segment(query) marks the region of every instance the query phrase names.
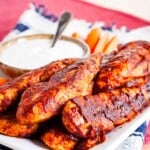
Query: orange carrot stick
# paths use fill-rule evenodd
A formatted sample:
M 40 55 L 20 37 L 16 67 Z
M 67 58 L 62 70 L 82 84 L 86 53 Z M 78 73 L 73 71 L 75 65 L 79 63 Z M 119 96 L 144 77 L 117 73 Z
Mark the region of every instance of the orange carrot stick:
M 93 52 L 93 51 L 97 43 L 100 38 L 101 29 L 97 27 L 98 28 L 95 28 L 91 29 L 91 30 L 88 34 L 85 40 L 85 41 L 89 46 L 92 54 Z

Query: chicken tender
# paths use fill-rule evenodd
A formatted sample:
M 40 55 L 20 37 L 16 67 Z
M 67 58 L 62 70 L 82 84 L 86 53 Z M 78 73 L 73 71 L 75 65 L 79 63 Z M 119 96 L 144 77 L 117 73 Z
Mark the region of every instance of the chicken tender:
M 0 118 L 0 133 L 8 136 L 17 137 L 28 137 L 32 135 L 37 131 L 39 126 L 38 124 L 28 125 L 23 125 L 17 122 L 19 121 L 16 120 L 15 113 L 7 113 L 9 114 L 4 114 L 2 115 L 1 113 Z
M 73 64 L 61 70 L 52 76 L 46 86 L 37 92 L 34 93 L 34 95 L 30 94 L 32 87 L 27 89 L 23 94 L 17 110 L 17 114 L 16 115 L 19 122 L 25 124 L 30 124 L 44 121 L 60 113 L 64 104 L 71 98 L 82 95 L 85 95 L 92 94 L 93 86 L 92 81 L 96 74 L 99 70 L 102 57 L 101 55 L 97 53 L 92 55 L 87 58 L 77 61 Z
M 62 113 L 62 117 L 63 123 L 68 131 L 72 133 L 73 135 L 84 138 L 92 138 L 96 136 L 96 135 L 100 135 L 101 137 L 102 132 L 106 132 L 110 131 L 115 127 L 124 123 L 132 119 L 146 107 L 149 106 L 150 102 L 150 81 L 149 79 L 146 83 L 141 86 L 136 87 L 124 88 L 113 90 L 106 92 L 102 92 L 95 95 L 82 96 L 74 98 L 68 101 L 65 106 Z
M 34 84 L 37 83 L 49 80 L 52 75 L 63 68 L 64 68 L 69 65 L 75 62 L 78 59 L 71 59 L 72 58 L 68 59 L 60 60 L 52 62 L 49 64 L 45 66 L 26 73 L 20 76 L 10 80 L 2 85 L 1 87 L 0 85 L 0 112 L 2 112 L 6 110 L 9 106 L 15 103 L 19 100 L 21 93 L 28 87 L 29 87 Z
M 77 138 L 72 135 L 64 128 L 60 119 L 55 119 L 55 122 L 54 120 L 50 122 L 52 124 L 49 124 L 49 128 L 45 131 L 44 132 L 41 136 L 41 140 L 52 150 L 74 150 L 76 143 L 77 145 L 78 139 L 79 138 Z
M 125 83 L 130 81 L 134 79 L 136 77 L 141 77 L 145 76 L 150 75 L 150 42 L 142 41 L 134 41 L 136 42 L 131 42 L 126 44 L 119 49 L 116 55 L 115 55 L 104 64 L 100 70 L 96 78 L 95 87 L 95 92 L 98 93 L 98 92 L 114 88 L 117 88 L 124 85 Z

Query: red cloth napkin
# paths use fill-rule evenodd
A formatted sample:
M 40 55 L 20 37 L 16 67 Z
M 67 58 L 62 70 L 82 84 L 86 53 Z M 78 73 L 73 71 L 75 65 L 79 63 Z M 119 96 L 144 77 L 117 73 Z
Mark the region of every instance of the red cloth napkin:
M 150 25 L 150 22 L 145 21 L 135 17 L 125 14 L 120 12 L 107 9 L 97 6 L 86 3 L 79 0 L 35 0 L 35 1 L 37 5 L 41 4 L 45 5 L 47 9 L 51 12 L 55 13 L 57 16 L 61 12 L 65 10 L 69 10 L 73 13 L 74 17 L 84 19 L 88 21 L 94 22 L 97 21 L 103 21 L 108 25 L 112 25 L 112 23 L 116 23 L 118 27 L 122 26 L 123 25 L 127 26 L 130 29 L 140 27 L 147 25 Z M 29 2 L 34 2 L 34 0 L 0 0 L 0 40 L 14 27 L 20 15 L 28 6 Z

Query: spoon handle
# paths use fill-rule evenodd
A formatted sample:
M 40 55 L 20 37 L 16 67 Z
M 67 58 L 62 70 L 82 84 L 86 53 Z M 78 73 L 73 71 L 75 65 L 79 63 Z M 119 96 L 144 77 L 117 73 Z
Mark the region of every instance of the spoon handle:
M 58 24 L 58 25 L 56 33 L 53 38 L 51 46 L 52 47 L 55 45 L 56 41 L 57 41 L 64 30 L 65 28 L 68 24 L 71 19 L 72 16 L 70 12 L 64 12 L 60 17 Z

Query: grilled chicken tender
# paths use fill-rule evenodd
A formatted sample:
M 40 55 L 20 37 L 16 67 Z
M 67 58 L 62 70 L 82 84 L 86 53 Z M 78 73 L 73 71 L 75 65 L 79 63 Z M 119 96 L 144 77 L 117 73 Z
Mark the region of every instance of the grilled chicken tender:
M 131 42 L 121 47 L 120 48 L 117 54 L 104 64 L 101 69 L 97 76 L 95 84 L 95 88 L 96 93 L 102 91 L 122 86 L 122 85 L 136 77 L 138 77 L 150 75 L 150 42 L 142 41 L 134 41 L 136 42 Z
M 15 113 L 8 113 L 6 114 L 0 115 L 0 133 L 8 136 L 17 137 L 28 137 L 32 135 L 37 131 L 39 126 L 37 125 L 39 124 L 27 125 L 23 125 L 19 123 L 18 122 L 16 119 Z
M 97 53 L 98 54 L 94 54 L 87 58 L 77 61 L 73 64 L 61 70 L 52 76 L 46 86 L 37 92 L 34 93 L 34 95 L 29 94 L 29 95 L 25 93 L 30 93 L 30 88 L 29 88 L 24 92 L 18 107 L 17 113 L 16 115 L 19 122 L 25 124 L 30 124 L 44 121 L 60 113 L 63 105 L 70 99 L 77 96 L 91 94 L 92 92 L 92 87 L 93 89 L 92 82 L 94 77 L 99 70 L 100 66 L 101 59 L 101 55 Z
M 61 121 L 59 120 L 58 122 L 54 121 L 56 122 L 51 122 L 50 126 L 49 124 L 49 129 L 47 130 L 43 133 L 42 132 L 41 139 L 45 145 L 46 144 L 51 150 L 74 150 L 76 143 L 77 145 L 78 140 L 79 139 L 75 137 L 68 132 L 63 126 Z
M 16 102 L 18 98 L 25 89 L 30 86 L 36 83 L 41 82 L 48 80 L 52 75 L 61 69 L 64 68 L 69 65 L 75 62 L 78 59 L 73 59 L 69 58 L 71 59 L 66 59 L 55 61 L 45 66 L 26 73 L 20 76 L 10 80 L 1 86 L 0 87 L 0 112 L 2 112 L 6 110 L 9 106 Z
M 92 139 L 80 139 L 74 136 L 68 132 L 66 130 L 63 126 L 59 126 L 62 124 L 59 125 L 57 124 L 53 126 L 48 130 L 42 134 L 41 139 L 45 145 L 46 145 L 52 150 L 86 150 L 94 146 L 99 143 L 103 142 L 102 138 L 99 136 L 97 136 Z
M 45 123 L 44 121 L 44 129 L 46 125 L 46 129 L 43 133 L 42 131 L 41 139 L 45 145 L 46 144 L 51 150 L 86 150 L 99 143 L 103 142 L 105 137 L 103 136 L 104 134 L 100 136 L 99 135 L 93 138 L 81 139 L 72 135 L 72 134 L 65 129 L 62 123 L 61 119 L 60 117 L 58 121 L 58 117 L 54 117 L 56 118 L 49 120 L 52 122 Z
M 111 130 L 115 127 L 124 123 L 130 120 L 135 116 L 147 106 L 150 104 L 150 81 L 149 79 L 146 83 L 141 86 L 135 87 L 117 89 L 106 92 L 102 92 L 95 95 L 83 96 L 77 97 L 72 99 L 68 101 L 64 107 L 62 114 L 62 117 L 63 123 L 68 131 L 72 133 L 73 135 L 84 138 L 92 138 L 98 135 L 98 133 L 101 137 L 102 132 L 107 132 Z

